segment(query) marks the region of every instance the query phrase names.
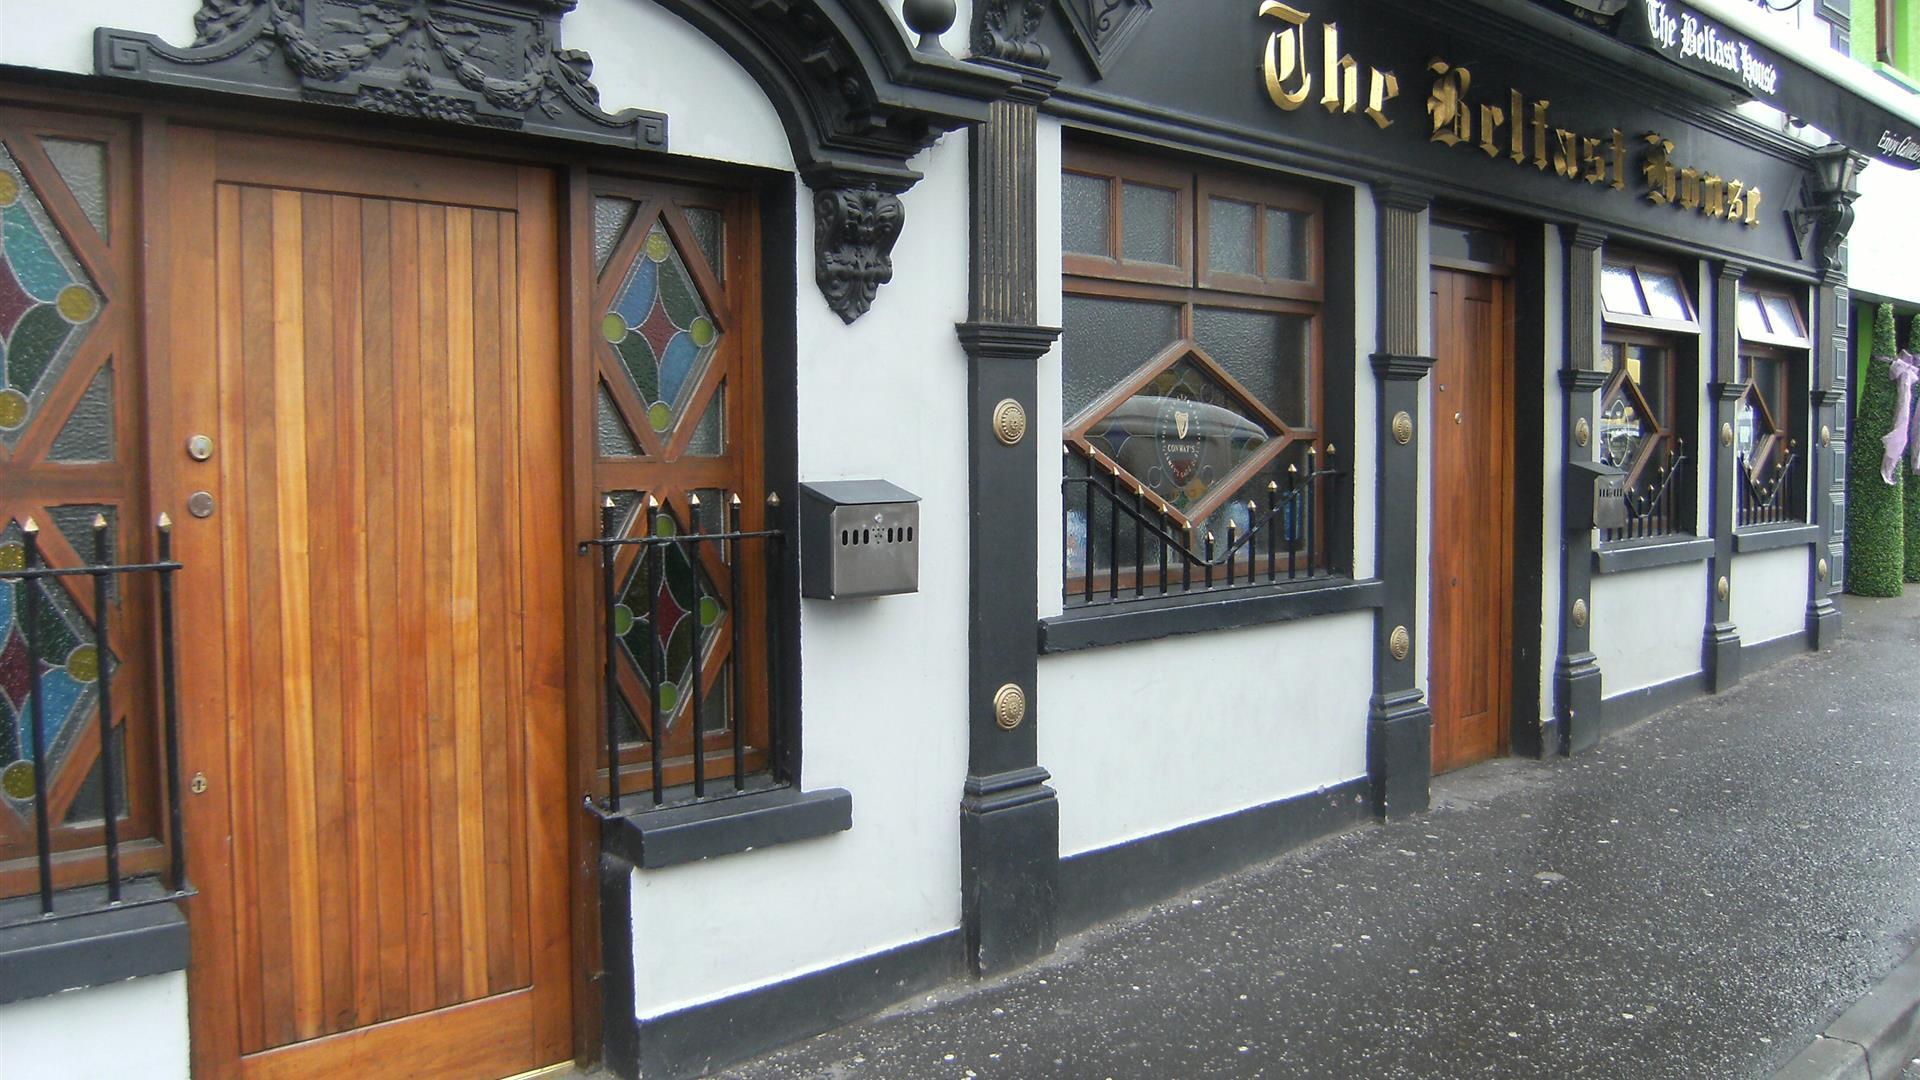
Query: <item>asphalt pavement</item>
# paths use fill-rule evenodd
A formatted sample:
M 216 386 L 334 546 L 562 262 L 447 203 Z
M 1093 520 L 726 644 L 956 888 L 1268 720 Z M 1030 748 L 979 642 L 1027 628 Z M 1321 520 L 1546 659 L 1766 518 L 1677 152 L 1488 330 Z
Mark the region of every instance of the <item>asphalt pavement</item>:
M 1052 958 L 995 981 L 957 983 L 876 1017 L 734 1068 L 737 1080 L 971 1078 L 1391 1077 L 1726 1078 L 1770 1076 L 1913 949 L 1920 931 L 1920 589 L 1899 600 L 1845 598 L 1846 634 L 1832 651 L 1799 655 L 1749 676 L 1734 691 L 1676 706 L 1575 759 L 1495 761 L 1437 778 L 1432 812 L 1407 821 L 1358 827 L 1064 942 Z

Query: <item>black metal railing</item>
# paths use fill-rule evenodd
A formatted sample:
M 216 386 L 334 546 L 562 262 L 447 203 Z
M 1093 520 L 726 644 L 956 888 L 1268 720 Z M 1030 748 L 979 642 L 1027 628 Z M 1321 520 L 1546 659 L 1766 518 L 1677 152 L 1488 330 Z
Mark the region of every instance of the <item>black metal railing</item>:
M 1626 494 L 1627 522 L 1619 528 L 1602 530 L 1602 541 L 1609 542 L 1664 536 L 1685 532 L 1690 526 L 1690 507 L 1684 482 L 1687 472 L 1688 457 L 1676 439 L 1676 445 L 1667 449 L 1663 460 L 1649 465 L 1638 483 L 1630 486 Z
M 743 566 L 749 545 L 764 545 L 768 599 L 781 596 L 785 533 L 778 529 L 743 530 L 742 503 L 737 493 L 727 498 L 725 528 L 716 532 L 702 531 L 699 496 L 689 496 L 684 533 L 677 526 L 663 534 L 661 522 L 671 517 L 671 510 L 646 493 L 640 493 L 642 535 L 626 536 L 627 527 L 611 497 L 602 501 L 602 536 L 580 543 L 581 554 L 599 551 L 604 665 L 602 701 L 608 785 L 600 809 L 614 815 L 623 811 L 623 695 L 619 678 L 623 649 L 616 614 L 619 599 L 618 564 L 622 549 L 637 548 L 641 566 L 629 567 L 656 583 L 664 578 L 669 550 L 682 551 L 693 569 L 693 689 L 688 706 L 693 737 L 691 800 L 711 797 L 707 763 L 707 729 L 700 683 L 710 630 L 698 618 L 704 588 L 700 554 L 707 545 L 722 545 L 732 611 L 726 620 L 731 660 L 728 665 L 731 717 L 727 730 L 731 769 L 722 796 L 744 792 L 748 781 L 746 716 L 751 712 L 741 690 L 745 637 L 750 631 L 743 602 Z M 655 736 L 668 727 L 658 687 L 665 676 L 663 650 L 650 642 L 640 663 L 646 680 L 648 706 L 632 712 L 647 748 L 651 806 L 662 806 L 668 801 L 665 740 Z M 778 724 L 770 720 L 780 706 L 778 606 L 769 602 L 764 608 L 766 701 L 769 718 L 765 748 L 770 765 L 780 757 Z M 649 633 L 659 625 L 658 588 L 648 587 Z M 769 521 L 777 516 L 781 500 L 771 492 L 766 499 Z
M 22 525 L 22 567 L 0 572 L 0 581 L 28 583 L 19 593 L 29 680 L 28 737 L 31 745 L 38 913 L 0 925 L 65 918 L 108 907 L 130 907 L 177 899 L 193 893 L 187 879 L 182 812 L 173 592 L 175 573 L 183 567 L 171 557 L 171 521 L 163 513 L 155 525 L 155 561 L 116 565 L 110 550 L 109 525 L 104 515 L 96 515 L 92 525 L 92 549 L 89 564 L 78 568 L 48 567 L 40 547 L 40 529 L 31 517 Z M 56 902 L 54 878 L 55 851 L 49 799 L 47 718 L 44 713 L 42 637 L 42 583 L 76 577 L 91 577 L 94 649 L 97 662 L 100 790 L 103 814 L 103 889 L 97 897 L 90 892 L 79 902 Z M 159 677 L 153 698 L 160 712 L 163 779 L 169 863 L 165 889 L 144 889 L 138 898 L 126 898 L 121 864 L 120 801 L 124 781 L 114 752 L 114 685 L 117 665 L 111 662 L 109 597 L 114 579 L 130 579 L 149 575 L 157 596 L 157 625 L 153 643 L 158 654 Z M 140 722 L 135 714 L 128 716 L 128 727 Z M 82 896 L 80 889 L 63 895 Z M 129 580 L 121 591 L 134 587 Z
M 1148 598 L 1329 577 L 1333 573 L 1325 508 L 1338 505 L 1345 471 L 1331 465 L 1336 448 L 1306 447 L 1304 469 L 1292 462 L 1252 497 L 1188 528 L 1169 506 L 1100 458 L 1069 443 L 1063 445 L 1062 511 L 1064 600 L 1068 607 L 1115 603 Z M 1237 517 L 1244 508 L 1245 524 Z
M 1743 456 L 1738 463 L 1740 475 L 1737 524 L 1742 527 L 1776 524 L 1798 519 L 1798 509 L 1791 495 L 1794 489 L 1792 480 L 1798 460 L 1798 451 L 1792 443 L 1788 443 L 1783 452 L 1778 455 L 1770 469 L 1763 462 L 1757 467 Z

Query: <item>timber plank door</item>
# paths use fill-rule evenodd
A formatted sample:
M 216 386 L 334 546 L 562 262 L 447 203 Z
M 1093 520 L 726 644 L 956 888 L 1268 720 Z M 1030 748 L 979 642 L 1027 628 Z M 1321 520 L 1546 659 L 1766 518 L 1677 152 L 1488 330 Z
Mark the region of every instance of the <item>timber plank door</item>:
M 1430 696 L 1433 720 L 1432 763 L 1435 772 L 1456 768 L 1506 752 L 1511 694 L 1511 626 L 1513 497 L 1514 347 L 1511 288 L 1506 277 L 1436 266 L 1431 269 L 1435 360 L 1433 372 L 1433 510 L 1430 575 Z
M 559 297 L 554 181 L 539 169 L 181 128 L 167 138 L 167 376 L 156 419 L 157 501 L 175 510 L 182 575 L 184 774 L 207 781 L 186 809 L 192 875 L 190 999 L 195 1076 L 501 1077 L 565 1059 L 570 1045 L 562 589 Z M 194 434 L 213 439 L 206 461 L 183 452 Z M 186 512 L 194 492 L 211 496 L 212 516 Z

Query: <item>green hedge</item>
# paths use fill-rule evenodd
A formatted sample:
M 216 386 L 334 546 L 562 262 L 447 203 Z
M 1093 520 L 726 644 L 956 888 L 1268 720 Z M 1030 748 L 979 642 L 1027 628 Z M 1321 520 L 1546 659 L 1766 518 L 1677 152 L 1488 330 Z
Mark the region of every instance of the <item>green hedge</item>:
M 1881 438 L 1891 426 L 1897 391 L 1886 364 L 1870 359 L 1859 389 L 1860 399 L 1849 442 L 1847 519 L 1847 591 L 1860 595 L 1895 596 L 1902 594 L 1906 555 L 1902 483 L 1888 486 L 1879 475 L 1884 448 Z M 1896 354 L 1895 322 L 1891 304 L 1881 304 L 1875 311 L 1870 357 L 1882 357 Z
M 1903 461 L 1901 468 L 1903 483 L 1909 490 L 1908 497 L 1904 498 L 1904 580 L 1910 582 L 1920 582 L 1920 484 L 1912 479 L 1911 467 Z M 1916 315 L 1912 321 L 1908 337 L 1909 351 L 1920 353 L 1920 315 Z

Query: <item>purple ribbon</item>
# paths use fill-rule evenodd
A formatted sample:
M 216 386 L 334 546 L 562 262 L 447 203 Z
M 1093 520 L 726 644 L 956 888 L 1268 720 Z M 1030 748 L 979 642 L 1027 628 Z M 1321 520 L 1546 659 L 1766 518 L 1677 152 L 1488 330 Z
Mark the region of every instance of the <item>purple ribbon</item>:
M 1896 407 L 1892 426 L 1883 439 L 1885 449 L 1881 472 L 1884 481 L 1891 486 L 1897 482 L 1897 469 L 1908 448 L 1910 440 L 1914 442 L 1914 469 L 1920 473 L 1920 440 L 1911 440 L 1913 423 L 1911 412 L 1911 400 L 1916 381 L 1920 381 L 1920 359 L 1902 349 L 1898 357 L 1888 358 L 1890 376 L 1897 384 Z

